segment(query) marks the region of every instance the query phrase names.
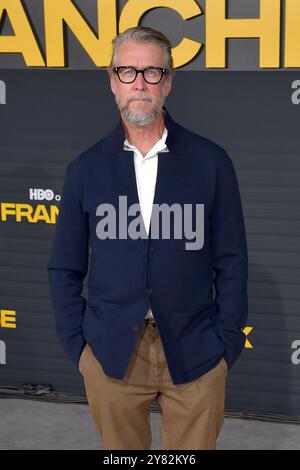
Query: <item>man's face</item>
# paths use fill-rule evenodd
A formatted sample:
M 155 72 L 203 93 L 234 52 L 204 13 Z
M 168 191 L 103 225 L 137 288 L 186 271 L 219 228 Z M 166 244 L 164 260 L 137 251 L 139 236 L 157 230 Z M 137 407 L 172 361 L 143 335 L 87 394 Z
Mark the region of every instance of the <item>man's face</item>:
M 166 97 L 170 92 L 172 84 L 172 78 L 163 76 L 162 80 L 157 84 L 150 84 L 145 81 L 142 74 L 138 74 L 134 82 L 129 84 L 122 83 L 114 72 L 110 78 L 111 89 L 115 97 L 118 106 L 124 118 L 130 122 L 141 127 L 153 122 L 160 112 L 163 106 Z M 165 55 L 161 47 L 153 44 L 139 42 L 132 40 L 127 40 L 119 48 L 116 66 L 132 66 L 138 69 L 142 69 L 151 66 L 166 68 Z

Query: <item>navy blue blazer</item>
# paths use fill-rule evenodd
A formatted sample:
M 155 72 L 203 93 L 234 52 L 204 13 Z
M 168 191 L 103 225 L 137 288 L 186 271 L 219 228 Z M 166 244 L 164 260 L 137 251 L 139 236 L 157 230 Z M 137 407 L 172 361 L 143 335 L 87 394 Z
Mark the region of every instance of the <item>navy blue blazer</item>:
M 124 377 L 148 309 L 152 309 L 162 341 L 170 373 L 174 384 L 184 383 L 195 379 L 210 370 L 224 357 L 229 370 L 243 350 L 246 338 L 242 328 L 246 325 L 248 304 L 247 293 L 248 261 L 246 236 L 237 176 L 231 159 L 223 148 L 210 140 L 192 132 L 175 122 L 166 109 L 165 124 L 168 130 L 167 144 L 169 152 L 159 154 L 154 204 L 204 204 L 204 245 L 196 250 L 187 250 L 185 235 L 181 238 L 151 238 L 151 229 L 147 238 L 123 238 L 98 239 L 96 227 L 101 218 L 95 212 L 101 203 L 109 203 L 118 208 L 119 196 L 126 195 L 128 206 L 139 203 L 135 174 L 133 152 L 122 150 L 125 136 L 121 118 L 113 131 L 69 163 L 66 169 L 59 214 L 50 258 L 47 267 L 50 291 L 55 317 L 56 330 L 65 351 L 77 367 L 84 347 L 87 342 L 107 375 L 119 379 Z M 83 280 L 88 273 L 88 300 L 82 296 Z M 128 223 L 137 216 L 128 216 Z

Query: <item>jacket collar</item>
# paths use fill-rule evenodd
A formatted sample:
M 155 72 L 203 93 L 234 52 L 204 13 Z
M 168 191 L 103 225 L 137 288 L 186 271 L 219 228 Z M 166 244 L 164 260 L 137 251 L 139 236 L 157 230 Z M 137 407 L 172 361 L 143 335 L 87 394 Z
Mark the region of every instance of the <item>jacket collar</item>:
M 185 153 L 185 154 L 190 152 L 190 139 L 186 139 L 186 129 L 173 120 L 173 119 L 167 110 L 164 105 L 163 109 L 165 110 L 165 126 L 168 130 L 168 134 L 166 144 L 170 152 L 175 153 Z M 123 145 L 126 138 L 125 131 L 120 117 L 117 125 L 112 132 L 107 135 L 102 141 L 102 149 L 107 153 L 118 153 L 123 151 Z

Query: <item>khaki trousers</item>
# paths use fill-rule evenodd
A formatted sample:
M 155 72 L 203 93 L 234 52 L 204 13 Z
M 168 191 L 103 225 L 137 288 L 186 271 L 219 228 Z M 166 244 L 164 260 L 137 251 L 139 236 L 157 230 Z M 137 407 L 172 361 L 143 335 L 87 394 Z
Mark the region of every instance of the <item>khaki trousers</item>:
M 226 362 L 223 358 L 214 368 L 197 379 L 184 384 L 174 385 L 170 375 L 158 329 L 153 321 L 147 320 L 141 329 L 137 344 L 123 380 L 113 378 L 105 374 L 101 365 L 94 355 L 89 345 L 86 345 L 80 357 L 79 368 L 84 380 L 85 389 L 91 415 L 102 442 L 102 449 L 107 450 L 150 450 L 152 441 L 150 422 L 150 409 L 152 401 L 156 398 L 161 414 L 160 436 L 165 450 L 210 450 L 216 448 L 216 441 L 222 427 L 224 419 L 225 389 L 228 368 Z

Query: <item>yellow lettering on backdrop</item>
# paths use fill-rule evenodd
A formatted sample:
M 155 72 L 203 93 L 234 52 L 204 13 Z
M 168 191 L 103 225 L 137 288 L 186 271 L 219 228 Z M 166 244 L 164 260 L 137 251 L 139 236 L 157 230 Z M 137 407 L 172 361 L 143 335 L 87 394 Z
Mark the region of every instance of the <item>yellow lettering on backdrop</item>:
M 244 333 L 247 337 L 250 334 L 253 329 L 253 327 L 245 327 L 243 330 Z M 245 345 L 246 348 L 253 348 L 253 347 L 248 338 L 246 338 Z
M 40 204 L 34 207 L 29 204 L 21 203 L 0 203 L 0 220 L 5 223 L 8 219 L 8 216 L 12 216 L 12 217 L 16 222 L 20 222 L 25 221 L 29 223 L 36 223 L 44 221 L 48 224 L 55 224 L 58 216 L 59 210 L 58 206 L 54 205 L 47 206 Z
M 1 221 L 7 221 L 7 217 L 8 215 L 12 215 L 15 216 L 15 203 L 1 203 L 0 208 L 1 206 Z
M 119 21 L 119 31 L 120 33 L 124 32 L 127 28 L 137 26 L 145 13 L 150 10 L 161 7 L 169 8 L 174 10 L 185 20 L 190 19 L 202 14 L 202 11 L 198 4 L 193 0 L 128 0 L 123 9 Z M 174 66 L 177 68 L 189 62 L 197 55 L 201 48 L 202 44 L 187 38 L 183 38 L 179 45 L 173 48 L 172 53 L 174 61 Z
M 0 326 L 4 328 L 16 328 L 16 320 L 15 315 L 16 317 L 16 311 L 14 310 L 6 310 L 2 309 L 1 311 L 0 309 Z
M 58 221 L 57 220 L 59 212 L 59 207 L 55 205 L 51 205 L 50 208 L 50 221 L 49 223 L 54 224 Z
M 0 22 L 5 9 L 15 34 L 14 35 L 4 36 L 0 35 L 0 53 L 21 53 L 27 66 L 46 66 L 38 45 L 23 7 L 19 0 L 0 0 Z
M 28 220 L 28 222 L 32 222 L 32 218 L 33 212 L 34 210 L 32 206 L 28 204 L 16 204 L 16 222 L 21 222 L 22 220 L 22 218 L 24 218 Z
M 50 67 L 61 67 L 65 66 L 64 40 L 63 28 L 64 22 L 72 31 L 95 65 L 101 67 L 105 67 L 109 64 L 111 52 L 111 42 L 117 33 L 116 6 L 116 0 L 97 0 L 98 10 L 98 38 L 94 33 L 71 0 L 44 0 L 45 22 L 45 36 L 47 56 L 47 65 Z
M 244 19 L 226 19 L 226 0 L 210 0 L 206 2 L 206 67 L 222 68 L 226 67 L 226 38 L 259 38 L 260 42 L 259 53 L 259 66 L 262 68 L 278 68 L 280 65 L 280 0 L 260 0 L 260 18 Z
M 95 33 L 72 0 L 43 0 L 45 32 L 45 53 L 48 67 L 65 67 L 64 24 L 69 28 L 95 65 L 99 67 L 107 67 L 110 61 L 112 39 L 117 35 L 117 0 L 97 0 L 98 31 Z M 230 38 L 259 38 L 259 68 L 280 68 L 280 0 L 260 0 L 260 18 L 226 18 L 226 8 L 228 0 L 207 0 L 206 5 L 206 68 L 226 68 L 226 40 Z M 5 12 L 15 33 L 11 35 L 0 35 L 0 53 L 20 53 L 28 67 L 45 67 L 46 65 L 35 34 L 21 0 L 0 0 L 0 22 Z M 126 28 L 138 25 L 145 13 L 155 8 L 168 8 L 177 12 L 185 21 L 203 14 L 195 0 L 128 0 L 123 8 L 119 21 L 119 32 L 123 32 Z M 284 67 L 300 68 L 300 0 L 285 0 L 285 22 Z M 198 54 L 202 47 L 201 43 L 184 37 L 178 45 L 172 49 L 176 69 L 188 63 Z
M 47 212 L 47 208 L 43 205 L 40 204 L 36 206 L 36 209 L 32 219 L 33 224 L 34 223 L 36 223 L 42 220 L 43 220 L 47 223 L 51 223 L 50 222 L 49 216 Z
M 297 68 L 300 67 L 300 27 L 299 29 L 300 21 L 300 4 L 299 0 L 286 0 L 286 9 L 285 44 L 285 48 L 284 67 L 293 67 Z

